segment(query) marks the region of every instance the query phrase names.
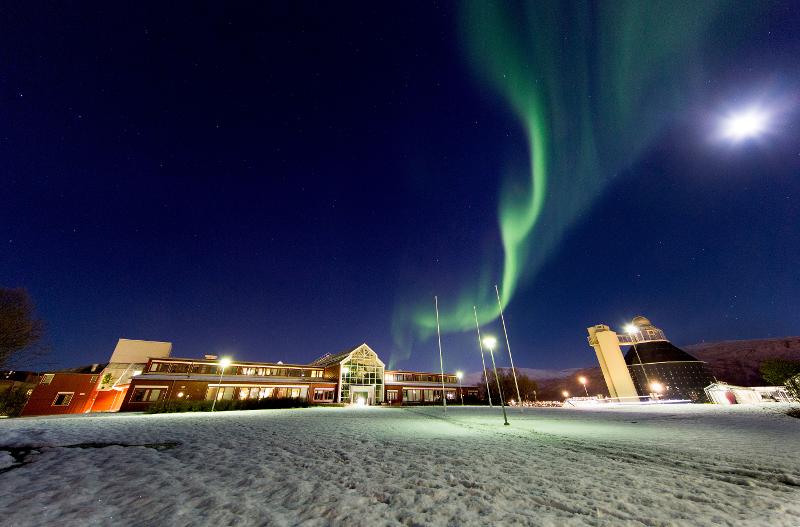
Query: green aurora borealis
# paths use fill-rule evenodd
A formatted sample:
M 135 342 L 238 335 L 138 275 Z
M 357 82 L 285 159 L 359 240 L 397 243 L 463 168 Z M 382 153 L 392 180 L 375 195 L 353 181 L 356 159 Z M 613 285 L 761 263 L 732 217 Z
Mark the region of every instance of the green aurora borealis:
M 464 284 L 455 299 L 451 292 L 437 291 L 440 297 L 442 332 L 474 331 L 472 306 L 477 303 L 482 324 L 499 316 L 493 285 L 498 282 L 505 307 L 557 249 L 561 239 L 603 193 L 614 176 L 637 160 L 667 123 L 690 100 L 694 85 L 701 77 L 704 44 L 721 15 L 736 13 L 741 28 L 754 6 L 708 1 L 612 1 L 600 3 L 557 1 L 515 3 L 478 1 L 464 3 L 461 19 L 464 53 L 479 82 L 491 88 L 509 107 L 526 133 L 528 165 L 485 176 L 488 181 L 502 179 L 497 219 L 503 247 L 502 268 L 488 264 L 474 272 L 474 282 Z M 396 307 L 393 324 L 395 341 L 402 355 L 408 353 L 411 341 L 428 338 L 435 329 L 432 293 L 415 291 L 412 301 L 406 296 Z M 485 262 L 493 262 L 493 255 L 486 255 Z

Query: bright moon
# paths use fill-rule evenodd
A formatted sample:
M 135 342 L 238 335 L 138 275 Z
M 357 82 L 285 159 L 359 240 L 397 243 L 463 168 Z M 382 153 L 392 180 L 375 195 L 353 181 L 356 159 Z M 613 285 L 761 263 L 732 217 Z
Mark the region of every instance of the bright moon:
M 723 122 L 722 131 L 723 137 L 736 142 L 761 135 L 765 131 L 768 120 L 768 114 L 759 108 L 751 108 L 741 112 L 729 115 Z

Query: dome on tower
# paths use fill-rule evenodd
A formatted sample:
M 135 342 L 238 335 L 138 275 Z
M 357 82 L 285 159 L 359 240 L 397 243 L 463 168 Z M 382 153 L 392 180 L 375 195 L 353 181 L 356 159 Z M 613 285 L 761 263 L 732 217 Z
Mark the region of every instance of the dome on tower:
M 634 317 L 632 321 L 632 324 L 638 326 L 638 327 L 647 326 L 652 326 L 652 324 L 649 319 L 641 315 L 637 315 L 639 316 Z

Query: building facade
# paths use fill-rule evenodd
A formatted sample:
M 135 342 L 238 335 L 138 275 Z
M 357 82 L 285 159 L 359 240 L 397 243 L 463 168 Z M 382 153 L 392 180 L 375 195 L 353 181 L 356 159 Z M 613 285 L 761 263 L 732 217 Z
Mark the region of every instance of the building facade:
M 42 374 L 38 383 L 32 391 L 20 415 L 29 416 L 69 414 L 89 412 L 97 394 L 97 390 L 104 364 L 95 364 L 70 371 L 64 371 Z
M 433 404 L 442 402 L 442 375 L 438 373 L 388 371 L 376 353 L 366 343 L 340 354 L 328 354 L 308 364 L 295 364 L 237 361 L 224 365 L 218 358 L 190 359 L 165 357 L 149 359 L 142 372 L 131 379 L 130 386 L 120 407 L 121 411 L 145 411 L 153 402 L 191 400 L 218 400 L 278 398 L 299 398 L 314 404 L 330 404 L 335 403 L 368 405 L 387 404 Z M 444 374 L 444 396 L 451 402 L 460 401 L 461 395 L 470 400 L 477 399 L 478 391 L 474 386 L 460 387 L 456 375 Z
M 589 343 L 595 350 L 611 397 L 623 402 L 633 402 L 644 399 L 665 399 L 707 402 L 705 387 L 716 381 L 708 365 L 675 346 L 667 339 L 663 331 L 652 324 L 646 317 L 637 316 L 625 327 L 625 333 L 618 334 L 605 325 L 599 325 L 589 328 Z M 621 347 L 628 345 L 624 355 Z

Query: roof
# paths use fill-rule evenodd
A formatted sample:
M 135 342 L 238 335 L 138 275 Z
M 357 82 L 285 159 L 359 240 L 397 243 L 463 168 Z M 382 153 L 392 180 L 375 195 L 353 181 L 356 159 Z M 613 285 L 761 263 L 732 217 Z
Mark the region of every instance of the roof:
M 677 347 L 670 342 L 658 340 L 639 343 L 635 346 L 630 346 L 625 355 L 625 360 L 628 365 L 639 363 L 639 358 L 643 364 L 665 362 L 684 362 L 691 361 L 702 362 L 693 356 Z M 638 359 L 636 354 L 638 350 Z
M 105 367 L 106 367 L 107 363 L 102 363 L 98 364 L 93 364 L 72 368 L 57 370 L 50 373 L 70 373 L 93 374 L 98 374 L 102 372 Z
M 317 366 L 313 364 L 301 364 L 277 362 L 265 362 L 247 361 L 231 360 L 231 366 L 255 366 L 262 367 L 285 368 L 312 368 Z M 201 364 L 206 364 L 215 365 L 219 364 L 219 359 L 182 358 L 180 357 L 169 357 L 165 358 L 154 358 L 153 361 L 164 362 L 188 363 Z
M 349 350 L 335 354 L 326 354 L 310 363 L 310 365 L 314 366 L 325 367 L 338 363 L 345 359 L 345 358 L 357 348 L 354 348 Z

